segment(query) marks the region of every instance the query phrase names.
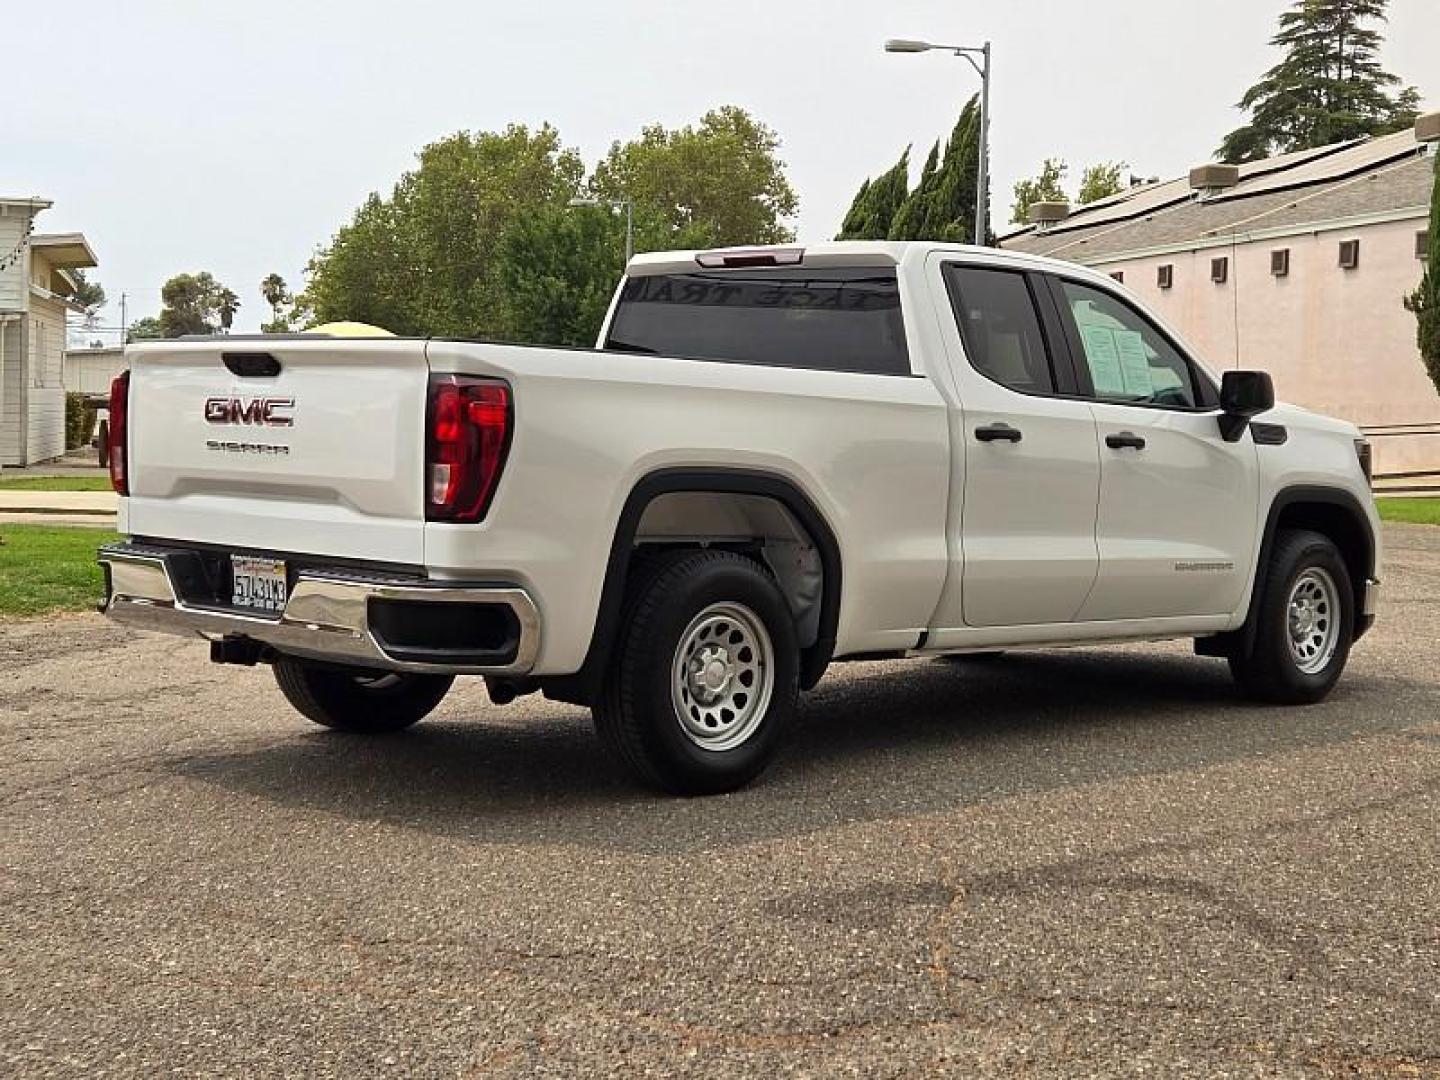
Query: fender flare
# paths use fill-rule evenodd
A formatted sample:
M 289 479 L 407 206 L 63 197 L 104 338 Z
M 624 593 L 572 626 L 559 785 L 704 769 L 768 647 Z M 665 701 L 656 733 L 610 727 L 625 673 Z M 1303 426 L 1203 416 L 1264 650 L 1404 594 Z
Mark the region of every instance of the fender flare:
M 631 489 L 619 517 L 606 566 L 605 578 L 589 648 L 580 670 L 573 675 L 542 680 L 545 696 L 585 706 L 597 698 L 620 627 L 633 543 L 645 510 L 657 497 L 677 493 L 748 494 L 774 499 L 787 509 L 814 540 L 821 561 L 824 577 L 819 616 L 819 631 L 816 643 L 801 652 L 800 686 L 808 691 L 822 678 L 836 647 L 843 570 L 840 550 L 834 531 L 807 494 L 792 480 L 779 474 L 740 468 L 673 467 L 660 469 L 643 476 Z
M 1244 624 L 1234 634 L 1233 640 L 1247 656 L 1253 651 L 1257 629 L 1255 617 L 1266 583 L 1266 576 L 1281 513 L 1290 506 L 1307 503 L 1334 506 L 1344 510 L 1353 518 L 1366 545 L 1363 559 L 1366 576 L 1374 576 L 1377 545 L 1373 529 L 1358 499 L 1348 489 L 1319 485 L 1293 485 L 1279 490 L 1270 504 L 1256 558 L 1256 570 Z M 1365 579 L 1351 582 L 1355 593 L 1357 638 L 1364 630 L 1359 621 L 1360 602 L 1364 593 Z

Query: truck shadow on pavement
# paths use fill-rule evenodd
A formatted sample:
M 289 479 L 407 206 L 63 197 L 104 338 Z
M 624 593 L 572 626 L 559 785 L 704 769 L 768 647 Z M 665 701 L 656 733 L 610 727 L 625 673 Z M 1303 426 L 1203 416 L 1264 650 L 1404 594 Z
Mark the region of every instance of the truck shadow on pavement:
M 304 732 L 230 753 L 176 758 L 170 767 L 181 776 L 297 809 L 416 828 L 478 843 L 550 843 L 654 853 L 694 850 L 790 836 L 847 823 L 905 818 L 1097 782 L 1197 769 L 1397 732 L 1431 719 L 1433 687 L 1352 670 L 1325 704 L 1295 710 L 1255 706 L 1238 696 L 1222 663 L 1172 654 L 1096 650 L 1018 654 L 982 663 L 916 661 L 886 665 L 840 665 L 806 698 L 779 760 L 754 786 L 735 794 L 711 799 L 670 799 L 638 790 L 603 753 L 584 710 L 549 702 L 495 709 L 478 686 L 456 694 L 437 717 L 399 736 L 369 738 Z

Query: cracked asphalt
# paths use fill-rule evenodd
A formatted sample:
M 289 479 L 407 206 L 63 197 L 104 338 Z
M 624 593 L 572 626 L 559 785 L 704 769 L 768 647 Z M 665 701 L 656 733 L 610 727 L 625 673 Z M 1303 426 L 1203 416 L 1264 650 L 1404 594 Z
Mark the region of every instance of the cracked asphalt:
M 292 1075 L 1440 1076 L 1440 529 L 1390 528 L 1382 618 L 1329 702 L 1299 711 L 1254 707 L 1237 697 L 1222 663 L 1195 658 L 1183 644 L 1022 653 L 987 662 L 838 665 L 808 700 L 781 760 L 754 788 L 725 798 L 677 802 L 634 791 L 602 757 L 583 710 L 532 699 L 493 708 L 479 684 L 461 684 L 433 719 L 401 737 L 369 740 L 321 732 L 290 712 L 266 671 L 211 667 L 201 644 L 122 631 L 93 616 L 0 625 L 0 1073 L 17 1076 Z

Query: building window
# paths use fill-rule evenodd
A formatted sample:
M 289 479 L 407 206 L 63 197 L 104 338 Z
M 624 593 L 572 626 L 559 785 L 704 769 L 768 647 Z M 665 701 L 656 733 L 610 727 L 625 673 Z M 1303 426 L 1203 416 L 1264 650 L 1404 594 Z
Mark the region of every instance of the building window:
M 1271 275 L 1277 277 L 1287 277 L 1290 270 L 1290 248 L 1271 250 Z
M 1172 288 L 1173 284 L 1173 274 L 1174 268 L 1173 264 L 1165 264 L 1157 267 L 1157 284 L 1160 289 L 1165 290 Z
M 1228 267 L 1229 261 L 1228 257 L 1220 257 L 1211 260 L 1211 281 L 1217 284 L 1224 284 L 1228 279 Z
M 1124 271 L 1113 271 L 1109 276 L 1118 283 L 1124 284 Z
M 1421 231 L 1416 233 L 1415 244 L 1415 257 L 1420 260 L 1424 261 L 1428 259 L 1429 237 L 1428 231 Z
M 1360 240 L 1347 240 L 1340 242 L 1338 250 L 1338 265 L 1345 269 L 1354 269 L 1358 267 L 1360 255 Z

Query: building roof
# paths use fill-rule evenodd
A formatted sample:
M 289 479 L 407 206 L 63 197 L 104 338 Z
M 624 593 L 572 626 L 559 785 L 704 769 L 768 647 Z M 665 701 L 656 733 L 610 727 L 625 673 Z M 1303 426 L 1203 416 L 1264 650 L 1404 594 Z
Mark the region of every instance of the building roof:
M 35 234 L 29 239 L 32 249 L 42 250 L 51 266 L 57 268 L 89 268 L 98 266 L 98 260 L 83 234 L 78 232 L 69 233 Z
M 1140 186 L 1078 209 L 1067 218 L 1044 229 L 1030 226 L 1000 239 L 1003 248 L 1078 262 L 1096 262 L 1154 249 L 1200 245 L 1233 236 L 1395 214 L 1426 215 L 1434 181 L 1433 165 L 1412 129 L 1384 137 L 1349 141 L 1241 165 L 1235 186 L 1207 191 L 1193 191 L 1188 177 Z

